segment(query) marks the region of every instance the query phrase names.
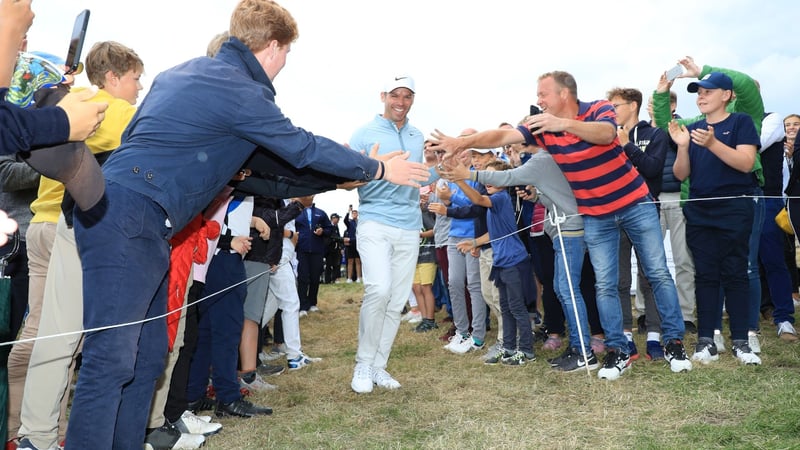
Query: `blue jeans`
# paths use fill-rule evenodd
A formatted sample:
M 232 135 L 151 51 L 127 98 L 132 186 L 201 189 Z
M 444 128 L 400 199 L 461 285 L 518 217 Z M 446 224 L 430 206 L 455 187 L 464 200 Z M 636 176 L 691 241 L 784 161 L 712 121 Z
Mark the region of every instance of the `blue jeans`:
M 773 319 L 775 324 L 785 321 L 794 322 L 794 306 L 792 298 L 792 284 L 790 274 L 783 257 L 783 250 L 785 234 L 777 225 L 773 219 L 784 206 L 783 200 L 776 198 L 766 198 L 764 202 L 765 206 L 765 214 L 760 239 L 759 258 L 765 272 L 771 298 L 774 306 Z
M 139 321 L 166 313 L 167 274 L 170 252 L 168 241 L 170 230 L 165 226 L 166 214 L 157 204 L 148 198 L 112 182 L 107 182 L 106 191 L 99 204 L 84 213 L 76 208 L 74 226 L 78 250 L 82 260 L 84 304 L 83 322 L 85 329 Z M 87 333 L 83 347 L 83 362 L 74 397 L 67 434 L 67 448 L 141 449 L 155 385 L 165 366 L 167 347 L 166 320 L 162 319 Z
M 586 304 L 580 288 L 581 276 L 586 246 L 583 236 L 562 236 L 561 238 L 557 237 L 553 240 L 555 276 L 555 289 L 562 306 L 563 312 L 569 331 L 570 346 L 578 349 L 585 348 L 587 352 L 591 350 L 589 335 L 590 331 L 588 323 Z M 572 302 L 574 292 L 574 308 Z M 561 244 L 563 239 L 563 249 Z
M 658 213 L 653 203 L 643 203 L 631 206 L 607 217 L 584 216 L 585 239 L 597 280 L 597 304 L 601 322 L 606 333 L 606 346 L 627 352 L 628 346 L 622 327 L 622 314 L 617 287 L 619 266 L 618 260 L 620 229 L 624 229 L 630 238 L 639 258 L 639 263 L 652 287 L 657 307 L 662 320 L 662 338 L 664 342 L 673 339 L 682 339 L 685 331 L 675 286 L 667 266 Z

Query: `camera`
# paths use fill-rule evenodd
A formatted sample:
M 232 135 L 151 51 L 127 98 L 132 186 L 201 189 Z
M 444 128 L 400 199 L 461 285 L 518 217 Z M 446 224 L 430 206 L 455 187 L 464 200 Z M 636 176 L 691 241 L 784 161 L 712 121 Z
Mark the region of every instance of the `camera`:
M 535 105 L 530 105 L 529 114 L 531 116 L 536 115 L 541 113 L 541 111 L 539 107 Z M 530 130 L 531 133 L 534 133 L 539 130 L 539 127 L 531 127 Z

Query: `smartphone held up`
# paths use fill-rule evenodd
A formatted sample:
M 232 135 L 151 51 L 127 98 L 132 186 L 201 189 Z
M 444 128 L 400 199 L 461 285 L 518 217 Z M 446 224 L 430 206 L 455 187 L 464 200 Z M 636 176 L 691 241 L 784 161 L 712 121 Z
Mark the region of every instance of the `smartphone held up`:
M 90 10 L 86 9 L 77 15 L 75 21 L 65 64 L 67 68 L 66 74 L 78 74 L 82 72 L 83 68 L 82 64 L 80 60 L 83 47 L 90 14 Z
M 529 116 L 537 115 L 541 113 L 541 112 L 540 108 L 536 105 L 530 105 L 529 114 Z M 539 127 L 531 127 L 530 130 L 531 133 L 534 133 L 539 130 Z

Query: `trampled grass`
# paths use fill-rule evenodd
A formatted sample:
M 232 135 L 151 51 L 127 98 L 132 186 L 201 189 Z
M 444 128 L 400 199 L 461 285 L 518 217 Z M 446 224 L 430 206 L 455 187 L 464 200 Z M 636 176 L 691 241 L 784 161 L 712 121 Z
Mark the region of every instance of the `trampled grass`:
M 545 360 L 560 352 L 543 352 L 537 342 L 537 360 L 522 367 L 485 366 L 479 357 L 484 353 L 459 356 L 447 352 L 438 338 L 446 327 L 424 335 L 411 332 L 411 326 L 403 322 L 397 336 L 388 369 L 404 386 L 395 392 L 376 389 L 372 394 L 358 395 L 349 389 L 357 340 L 359 307 L 362 292 L 360 284 L 323 285 L 320 292 L 320 311 L 300 320 L 304 351 L 325 360 L 310 367 L 268 379 L 280 390 L 252 395 L 251 400 L 274 407 L 275 413 L 270 417 L 223 420 L 223 432 L 208 439 L 207 449 L 568 449 L 585 448 L 614 449 L 800 449 L 800 346 L 779 341 L 771 322 L 762 321 L 762 367 L 739 366 L 729 352 L 721 354 L 720 361 L 706 366 L 696 364 L 690 373 L 672 374 L 665 362 L 651 362 L 644 359 L 644 336 L 634 336 L 642 355 L 618 381 L 597 380 L 596 371 L 565 374 L 552 371 Z M 686 335 L 687 349 L 691 355 L 697 335 Z M 494 342 L 496 326 L 486 341 Z

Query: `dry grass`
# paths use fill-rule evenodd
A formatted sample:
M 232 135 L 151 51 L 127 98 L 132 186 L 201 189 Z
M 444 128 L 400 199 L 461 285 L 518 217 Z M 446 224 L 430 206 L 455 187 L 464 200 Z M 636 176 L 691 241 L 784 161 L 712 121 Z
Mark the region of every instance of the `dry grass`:
M 620 380 L 609 382 L 596 379 L 596 372 L 563 374 L 552 371 L 544 360 L 557 353 L 537 350 L 537 361 L 522 367 L 485 366 L 476 354 L 457 356 L 442 349 L 441 331 L 417 335 L 404 322 L 398 334 L 388 369 L 404 386 L 395 392 L 377 389 L 371 394 L 357 395 L 349 388 L 356 346 L 361 284 L 323 285 L 319 296 L 321 312 L 300 320 L 305 352 L 325 359 L 319 364 L 268 380 L 280 386 L 277 392 L 254 394 L 253 401 L 274 407 L 274 416 L 249 419 L 226 419 L 222 433 L 209 439 L 207 449 L 412 449 L 564 449 L 587 448 L 615 449 L 708 448 L 800 448 L 800 360 L 800 346 L 779 342 L 771 323 L 763 322 L 762 367 L 740 367 L 727 352 L 714 365 L 696 366 L 690 373 L 672 374 L 664 362 L 651 363 L 642 356 Z M 636 335 L 637 343 L 643 354 L 644 338 Z M 694 343 L 695 336 L 687 336 L 687 347 Z M 495 341 L 492 330 L 487 342 Z

